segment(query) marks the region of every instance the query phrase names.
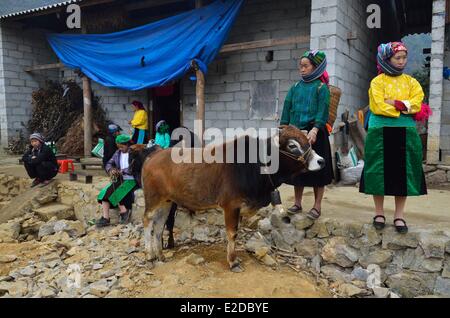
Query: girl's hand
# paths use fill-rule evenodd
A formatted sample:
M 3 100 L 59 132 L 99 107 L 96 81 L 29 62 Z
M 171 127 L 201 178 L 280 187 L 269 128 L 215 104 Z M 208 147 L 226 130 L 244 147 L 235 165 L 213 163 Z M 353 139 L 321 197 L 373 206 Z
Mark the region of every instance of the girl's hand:
M 314 144 L 316 142 L 317 138 L 317 128 L 314 128 L 310 130 L 307 136 L 308 140 L 311 143 L 309 144 Z
M 393 106 L 395 106 L 395 101 L 393 100 L 388 99 L 384 101 L 386 102 L 385 103 L 389 104 Z

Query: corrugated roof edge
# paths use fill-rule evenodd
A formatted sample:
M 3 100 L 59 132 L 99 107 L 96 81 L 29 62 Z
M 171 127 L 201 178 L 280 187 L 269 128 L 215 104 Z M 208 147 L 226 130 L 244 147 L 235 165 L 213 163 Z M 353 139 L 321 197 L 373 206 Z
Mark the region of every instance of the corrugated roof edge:
M 70 0 L 66 1 L 49 5 L 22 11 L 11 13 L 4 15 L 0 16 L 0 20 L 1 19 L 14 16 L 18 16 L 30 13 L 42 11 L 49 9 L 68 5 L 74 3 L 81 2 L 84 0 Z

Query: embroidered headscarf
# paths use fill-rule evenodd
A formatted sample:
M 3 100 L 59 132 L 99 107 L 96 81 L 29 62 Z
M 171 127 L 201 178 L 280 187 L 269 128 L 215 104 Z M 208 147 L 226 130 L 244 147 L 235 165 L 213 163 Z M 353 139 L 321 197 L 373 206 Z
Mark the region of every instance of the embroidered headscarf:
M 390 42 L 385 44 L 381 44 L 378 48 L 377 61 L 378 72 L 393 76 L 398 76 L 403 74 L 404 69 L 400 69 L 392 65 L 389 60 L 393 56 L 398 52 L 403 51 L 407 52 L 406 46 L 401 42 Z
M 302 77 L 303 81 L 307 82 L 311 82 L 317 79 L 319 79 L 326 84 L 330 83 L 329 82 L 329 77 L 326 71 L 327 63 L 326 55 L 323 51 L 315 50 L 310 51 L 306 51 L 300 58 L 306 58 L 310 60 L 312 64 L 316 67 L 312 73 L 308 75 Z

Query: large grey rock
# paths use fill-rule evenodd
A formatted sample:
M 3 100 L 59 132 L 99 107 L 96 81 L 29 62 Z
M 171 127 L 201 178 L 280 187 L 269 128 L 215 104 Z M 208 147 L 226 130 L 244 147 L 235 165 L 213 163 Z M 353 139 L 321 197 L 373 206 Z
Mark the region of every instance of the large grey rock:
M 386 285 L 396 293 L 400 294 L 403 297 L 409 298 L 418 296 L 423 295 L 432 294 L 437 276 L 437 274 L 431 273 L 421 273 L 409 271 L 405 271 L 388 277 L 386 281 Z
M 110 289 L 109 285 L 106 279 L 102 279 L 102 280 L 97 281 L 89 285 L 89 293 L 98 297 L 104 297 L 109 293 Z
M 376 298 L 388 298 L 390 292 L 388 288 L 379 287 L 375 287 L 372 289 Z
M 309 239 L 305 239 L 300 242 L 296 244 L 295 245 L 295 249 L 298 254 L 307 258 L 310 259 L 314 257 L 320 253 L 320 247 L 319 243 L 315 240 Z
M 325 219 L 319 218 L 306 232 L 306 237 L 308 238 L 312 238 L 316 237 L 321 238 L 325 238 L 329 237 L 331 232 L 333 228 L 333 226 L 332 222 L 328 219 L 324 218 Z
M 9 241 L 18 239 L 21 230 L 21 226 L 20 222 L 12 220 L 6 223 L 0 224 L 0 240 L 4 242 L 8 242 Z
M 269 244 L 265 241 L 264 237 L 263 237 L 259 235 L 255 234 L 245 243 L 245 249 L 248 251 L 255 253 L 257 249 L 264 247 L 270 248 Z
M 16 259 L 17 261 L 17 256 L 15 255 L 0 255 L 0 263 L 10 263 L 15 261 Z
M 271 235 L 271 237 L 276 247 L 280 248 L 281 249 L 289 251 L 294 251 L 293 246 L 292 246 L 285 242 L 284 238 L 278 230 L 272 230 Z
M 22 280 L 17 280 L 19 281 L 9 282 L 5 282 L 7 281 L 0 282 L 0 296 L 1 296 L 6 293 L 7 293 L 12 297 L 22 297 L 28 294 L 28 286 L 26 282 Z
M 360 267 L 355 267 L 351 274 L 352 279 L 363 281 L 367 281 L 368 278 L 370 273 L 369 272 L 369 271 L 365 269 Z
M 394 227 L 390 226 L 385 228 L 382 234 L 382 247 L 385 249 L 402 249 L 406 247 L 411 248 L 415 248 L 419 245 L 418 236 L 418 232 L 410 230 L 407 234 L 403 234 L 397 233 Z
M 360 295 L 362 295 L 366 293 L 366 291 L 354 285 L 349 283 L 344 283 L 346 284 L 341 284 L 339 287 L 339 292 L 345 296 L 348 297 L 354 297 Z
M 210 236 L 210 232 L 208 227 L 206 226 L 198 226 L 193 229 L 193 235 L 192 239 L 201 242 L 208 242 L 214 239 L 211 237 Z
M 264 218 L 258 222 L 258 230 L 263 234 L 271 233 L 269 232 L 272 230 L 272 226 L 269 218 Z
M 357 250 L 347 245 L 345 238 L 339 237 L 332 237 L 323 248 L 321 255 L 324 261 L 329 263 L 336 264 L 342 267 L 351 267 L 357 262 L 359 258 L 359 254 Z
M 388 250 L 377 249 L 371 251 L 367 254 L 360 257 L 359 262 L 362 266 L 366 268 L 370 264 L 375 264 L 380 266 L 381 267 L 385 267 L 391 262 L 393 258 L 393 254 L 392 251 Z
M 438 277 L 436 280 L 434 291 L 435 294 L 441 295 L 446 297 L 450 297 L 450 279 L 446 278 Z
M 39 239 L 43 238 L 45 236 L 51 235 L 55 233 L 55 231 L 54 227 L 56 223 L 56 218 L 53 219 L 41 225 L 39 229 L 38 236 Z
M 305 237 L 305 231 L 301 230 L 297 230 L 292 224 L 288 224 L 278 230 L 281 235 L 283 238 L 284 242 L 291 246 L 297 243 L 302 241 Z
M 347 273 L 344 269 L 338 266 L 334 265 L 325 265 L 320 268 L 320 270 L 325 276 L 333 281 L 342 282 L 351 282 L 352 278 L 351 274 Z
M 441 235 L 423 232 L 419 236 L 419 243 L 423 250 L 426 258 L 434 257 L 435 258 L 444 258 L 446 243 L 450 242 L 450 238 L 444 235 Z
M 371 224 L 364 224 L 362 227 L 361 232 L 361 236 L 357 238 L 350 238 L 348 241 L 350 246 L 351 246 L 358 249 L 365 247 L 370 247 L 378 245 L 382 240 L 381 236 L 375 229 Z
M 442 277 L 445 278 L 450 278 L 450 256 L 448 255 L 447 255 L 444 262 L 443 270 L 441 274 Z
M 65 232 L 72 238 L 77 238 L 82 236 L 86 234 L 86 229 L 82 222 L 78 221 L 61 220 L 57 221 L 56 220 L 54 227 L 55 233 L 61 232 Z
M 40 208 L 32 210 L 44 221 L 47 221 L 54 217 L 55 217 L 59 220 L 69 219 L 73 219 L 75 217 L 73 208 L 74 207 L 59 203 L 53 203 Z
M 423 272 L 440 272 L 442 268 L 443 264 L 443 260 L 436 258 L 426 258 L 423 250 L 420 246 L 415 249 L 409 249 L 405 250 L 403 257 L 403 268 L 409 269 L 414 271 Z
M 363 225 L 361 222 L 353 221 L 346 221 L 344 222 L 335 222 L 334 227 L 331 234 L 335 236 L 340 236 L 352 238 L 357 238 L 361 236 L 362 232 Z
M 304 215 L 300 214 L 297 214 L 292 217 L 291 218 L 291 222 L 297 230 L 304 230 L 310 227 L 314 224 L 314 221 L 310 219 Z
M 446 183 L 447 181 L 447 175 L 446 171 L 442 170 L 437 170 L 435 171 L 430 173 L 426 175 L 426 180 L 427 184 L 439 184 Z

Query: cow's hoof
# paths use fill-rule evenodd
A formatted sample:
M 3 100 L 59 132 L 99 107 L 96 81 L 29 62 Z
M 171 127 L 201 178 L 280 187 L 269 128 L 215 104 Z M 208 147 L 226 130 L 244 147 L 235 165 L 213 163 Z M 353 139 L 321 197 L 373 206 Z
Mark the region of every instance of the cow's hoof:
M 238 263 L 235 263 L 235 264 L 231 266 L 230 270 L 235 273 L 240 273 L 244 271 L 243 267 Z

